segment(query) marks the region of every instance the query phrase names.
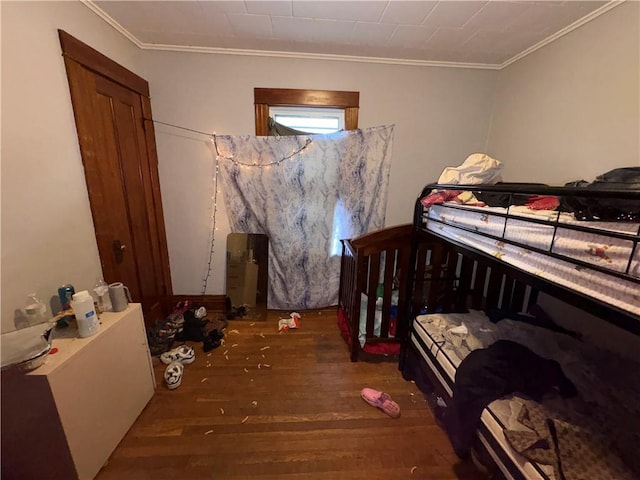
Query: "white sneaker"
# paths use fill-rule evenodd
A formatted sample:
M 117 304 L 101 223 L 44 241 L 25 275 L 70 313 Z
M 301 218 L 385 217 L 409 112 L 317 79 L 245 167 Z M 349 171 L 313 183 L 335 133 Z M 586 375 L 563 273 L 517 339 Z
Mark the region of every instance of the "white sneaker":
M 169 364 L 166 369 L 164 375 L 164 379 L 167 385 L 167 389 L 175 389 L 179 387 L 182 379 L 184 368 L 183 364 L 177 361 L 176 361 Z
M 165 352 L 160 355 L 160 360 L 165 364 L 169 364 L 173 362 L 179 362 L 183 364 L 188 364 L 192 363 L 195 359 L 195 352 L 193 348 L 187 345 L 182 345 L 169 351 Z

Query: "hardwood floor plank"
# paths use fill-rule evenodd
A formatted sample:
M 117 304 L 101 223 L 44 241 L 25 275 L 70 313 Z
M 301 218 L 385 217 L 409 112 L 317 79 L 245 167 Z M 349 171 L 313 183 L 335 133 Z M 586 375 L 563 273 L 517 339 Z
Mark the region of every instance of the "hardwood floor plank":
M 277 333 L 277 319 L 289 315 L 270 311 L 266 322 L 230 321 L 223 345 L 208 354 L 202 351 L 202 344 L 190 343 L 196 350 L 196 362 L 186 365 L 181 386 L 173 391 L 166 389 L 163 379 L 165 365 L 155 362 L 158 387 L 152 399 L 99 474 L 97 480 L 126 479 L 235 480 L 253 478 L 261 480 L 373 480 L 418 479 L 439 480 L 460 479 L 477 480 L 485 478 L 472 464 L 457 459 L 444 432 L 436 423 L 423 396 L 413 383 L 405 381 L 397 369 L 397 358 L 389 357 L 370 362 L 350 363 L 347 345 L 338 333 L 335 308 L 303 313 L 299 330 Z M 360 392 L 365 386 L 387 391 L 401 407 L 401 418 L 393 419 L 362 401 Z

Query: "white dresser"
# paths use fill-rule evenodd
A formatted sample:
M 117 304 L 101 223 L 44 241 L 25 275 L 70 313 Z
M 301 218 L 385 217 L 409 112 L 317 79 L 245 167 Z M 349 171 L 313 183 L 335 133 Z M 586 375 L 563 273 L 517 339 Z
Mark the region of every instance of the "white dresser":
M 142 312 L 140 304 L 130 304 L 124 312 L 101 314 L 99 332 L 88 338 L 77 338 L 77 329 L 72 326 L 54 332 L 52 347 L 58 349 L 57 353 L 50 354 L 43 365 L 28 373 L 2 372 L 1 398 L 2 404 L 1 476 L 3 480 L 14 479 L 93 479 L 151 398 L 155 388 L 155 379 L 148 348 Z

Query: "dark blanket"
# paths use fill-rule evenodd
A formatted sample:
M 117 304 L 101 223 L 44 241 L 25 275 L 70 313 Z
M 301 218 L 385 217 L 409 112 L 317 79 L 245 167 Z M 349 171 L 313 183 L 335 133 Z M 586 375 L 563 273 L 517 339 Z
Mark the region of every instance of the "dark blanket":
M 474 192 L 474 194 L 479 201 L 483 202 L 492 207 L 508 207 L 511 205 L 526 205 L 532 195 L 526 194 L 514 194 L 502 192 L 492 192 L 487 190 Z M 546 184 L 538 183 L 497 182 L 496 186 L 514 187 L 515 191 L 519 187 L 532 187 L 547 186 Z
M 447 414 L 446 427 L 456 454 L 462 458 L 468 455 L 484 408 L 493 401 L 506 395 L 518 392 L 540 402 L 545 393 L 555 391 L 564 396 L 573 396 L 577 393 L 574 385 L 566 378 L 557 362 L 541 357 L 522 345 L 508 340 L 499 340 L 486 348 L 473 351 L 460 363 L 456 373 L 452 402 Z

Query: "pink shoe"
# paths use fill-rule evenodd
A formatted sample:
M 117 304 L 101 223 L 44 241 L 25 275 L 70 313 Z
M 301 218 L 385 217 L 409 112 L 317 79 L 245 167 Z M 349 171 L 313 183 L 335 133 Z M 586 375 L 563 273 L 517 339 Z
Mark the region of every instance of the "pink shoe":
M 388 394 L 380 391 L 369 388 L 364 388 L 361 392 L 361 396 L 366 402 L 382 411 L 393 418 L 398 418 L 400 415 L 400 407 Z

